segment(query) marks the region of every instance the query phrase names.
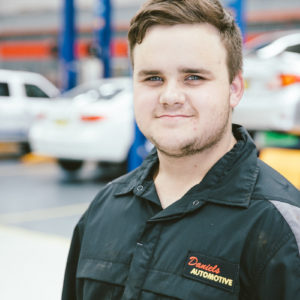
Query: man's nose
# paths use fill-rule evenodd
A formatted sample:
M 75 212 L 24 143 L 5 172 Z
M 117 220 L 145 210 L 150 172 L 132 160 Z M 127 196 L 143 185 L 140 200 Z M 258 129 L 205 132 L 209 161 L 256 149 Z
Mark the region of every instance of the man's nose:
M 178 85 L 178 83 L 173 83 L 169 82 L 171 83 L 165 83 L 165 86 L 164 86 L 159 99 L 160 103 L 161 104 L 170 105 L 179 104 L 183 104 L 185 101 L 185 95 L 184 93 Z

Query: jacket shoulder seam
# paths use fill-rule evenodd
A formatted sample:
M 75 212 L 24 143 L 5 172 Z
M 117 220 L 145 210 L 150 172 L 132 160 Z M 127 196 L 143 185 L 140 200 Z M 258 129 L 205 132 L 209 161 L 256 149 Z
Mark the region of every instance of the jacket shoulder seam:
M 300 218 L 300 208 L 291 204 L 274 200 L 270 200 L 270 201 L 284 220 L 288 227 L 289 227 L 290 231 L 294 237 L 295 240 L 298 248 L 298 253 L 300 256 L 300 224 L 299 226 Z

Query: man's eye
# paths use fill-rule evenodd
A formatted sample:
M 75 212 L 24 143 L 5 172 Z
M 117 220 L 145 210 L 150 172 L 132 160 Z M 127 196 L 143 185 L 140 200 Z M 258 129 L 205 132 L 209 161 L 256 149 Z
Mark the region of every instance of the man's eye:
M 191 75 L 187 77 L 186 80 L 199 80 L 203 79 L 203 77 L 196 75 Z
M 148 78 L 147 77 L 147 81 L 162 81 L 162 78 L 158 76 L 152 76 Z

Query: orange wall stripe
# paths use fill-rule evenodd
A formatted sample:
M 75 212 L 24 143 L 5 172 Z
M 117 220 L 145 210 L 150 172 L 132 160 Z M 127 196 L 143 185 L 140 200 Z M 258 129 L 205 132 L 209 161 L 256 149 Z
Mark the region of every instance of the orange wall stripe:
M 49 57 L 49 48 L 50 50 L 49 44 L 38 42 L 6 42 L 4 43 L 0 43 L 0 55 L 2 59 L 44 59 L 48 57 Z
M 27 60 L 25 59 L 42 60 L 49 59 L 53 57 L 53 48 L 56 44 L 51 41 L 22 41 L 8 41 L 0 43 L 0 59 L 5 60 Z M 112 56 L 115 57 L 127 57 L 128 50 L 127 41 L 126 39 L 119 38 L 114 40 L 113 40 L 111 48 Z M 90 41 L 81 41 L 79 40 L 76 45 L 76 56 L 79 58 L 86 57 L 88 54 L 88 48 L 90 45 Z

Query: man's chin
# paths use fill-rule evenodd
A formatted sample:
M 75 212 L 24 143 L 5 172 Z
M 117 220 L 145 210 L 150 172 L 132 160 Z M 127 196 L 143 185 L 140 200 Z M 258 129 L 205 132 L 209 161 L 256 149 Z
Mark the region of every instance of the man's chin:
M 176 138 L 172 139 L 170 137 L 162 136 L 160 136 L 158 140 L 153 137 L 148 137 L 149 140 L 156 148 L 160 153 L 170 157 L 179 158 L 188 156 L 201 152 L 201 142 L 200 140 L 192 139 L 188 140 L 188 139 L 180 141 L 175 139 Z
M 178 145 L 174 146 L 173 147 L 169 146 L 156 145 L 157 150 L 164 155 L 169 157 L 176 158 L 181 158 L 189 156 L 199 152 L 198 150 L 193 149 L 190 145 L 182 147 L 178 147 Z

